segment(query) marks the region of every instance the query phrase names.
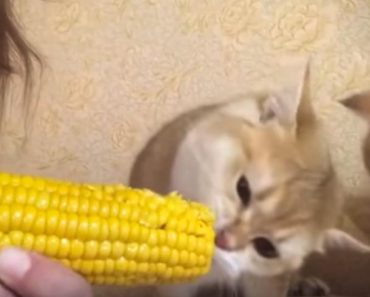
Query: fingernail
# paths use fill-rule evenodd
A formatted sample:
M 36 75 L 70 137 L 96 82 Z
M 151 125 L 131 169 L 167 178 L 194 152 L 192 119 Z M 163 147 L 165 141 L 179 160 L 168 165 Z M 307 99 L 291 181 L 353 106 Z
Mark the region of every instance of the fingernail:
M 20 280 L 24 277 L 31 267 L 31 260 L 28 254 L 21 250 L 13 248 L 5 249 L 0 252 L 0 279 L 6 284 L 11 284 Z

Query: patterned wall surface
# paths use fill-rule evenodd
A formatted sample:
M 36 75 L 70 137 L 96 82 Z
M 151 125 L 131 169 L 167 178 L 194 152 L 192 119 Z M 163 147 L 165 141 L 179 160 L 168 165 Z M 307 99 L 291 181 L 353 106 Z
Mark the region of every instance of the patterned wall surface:
M 260 0 L 103 0 L 99 1 L 83 0 L 16 0 L 17 10 L 28 37 L 42 55 L 46 64 L 43 76 L 39 107 L 30 139 L 25 148 L 19 146 L 23 133 L 17 124 L 11 123 L 7 126 L 1 156 L 2 169 L 86 181 L 113 182 L 126 180 L 133 158 L 148 137 L 167 120 L 184 111 L 207 102 L 225 100 L 236 94 L 246 91 L 251 86 L 283 77 L 281 67 L 287 57 L 313 56 L 313 90 L 320 111 L 326 121 L 336 160 L 342 165 L 341 174 L 350 185 L 363 175 L 359 160 L 358 142 L 364 125 L 334 102 L 346 93 L 370 87 L 370 2 L 366 0 L 282 0 L 278 1 Z

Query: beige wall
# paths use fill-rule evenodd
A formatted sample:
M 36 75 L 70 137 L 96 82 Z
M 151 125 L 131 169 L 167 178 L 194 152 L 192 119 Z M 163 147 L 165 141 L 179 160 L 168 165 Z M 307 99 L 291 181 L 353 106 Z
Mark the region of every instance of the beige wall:
M 134 156 L 150 134 L 166 120 L 185 110 L 206 102 L 225 100 L 232 95 L 243 92 L 257 83 L 281 78 L 282 58 L 313 55 L 313 90 L 322 113 L 326 117 L 336 158 L 343 163 L 342 174 L 351 185 L 360 174 L 357 143 L 361 133 L 353 133 L 352 129 L 360 131 L 360 123 L 332 102 L 345 93 L 370 86 L 370 2 L 366 0 L 283 0 L 277 1 L 259 0 L 99 0 L 16 0 L 17 9 L 30 39 L 42 54 L 47 63 L 43 78 L 39 110 L 36 117 L 32 136 L 26 150 L 20 150 L 18 144 L 22 135 L 19 127 L 10 124 L 7 129 L 1 155 L 2 169 L 78 180 L 107 182 L 126 181 L 129 168 Z

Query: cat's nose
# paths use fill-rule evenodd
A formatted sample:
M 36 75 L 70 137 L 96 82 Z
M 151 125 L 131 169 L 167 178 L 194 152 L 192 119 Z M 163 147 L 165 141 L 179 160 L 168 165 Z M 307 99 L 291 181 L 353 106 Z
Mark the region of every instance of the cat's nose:
M 230 242 L 230 237 L 227 231 L 223 230 L 219 232 L 216 235 L 215 243 L 218 248 L 225 250 L 229 250 L 231 249 Z

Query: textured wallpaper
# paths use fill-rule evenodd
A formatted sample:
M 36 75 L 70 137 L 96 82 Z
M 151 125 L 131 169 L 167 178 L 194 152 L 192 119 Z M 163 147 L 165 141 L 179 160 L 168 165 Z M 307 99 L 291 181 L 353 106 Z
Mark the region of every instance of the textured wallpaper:
M 290 58 L 310 55 L 313 59 L 313 90 L 319 110 L 326 122 L 335 159 L 340 165 L 340 173 L 349 185 L 355 184 L 362 175 L 359 159 L 358 141 L 362 136 L 363 124 L 334 102 L 348 92 L 370 87 L 370 2 L 366 0 L 282 0 L 278 1 L 266 0 L 99 0 L 15 0 L 17 11 L 27 36 L 41 54 L 45 63 L 39 97 L 39 105 L 31 134 L 25 146 L 21 146 L 23 134 L 21 127 L 11 120 L 6 128 L 0 158 L 2 169 L 84 181 L 109 182 L 126 182 L 133 159 L 146 140 L 166 121 L 184 111 L 205 103 L 226 100 L 236 94 L 243 93 L 253 86 L 282 79 L 282 67 Z

